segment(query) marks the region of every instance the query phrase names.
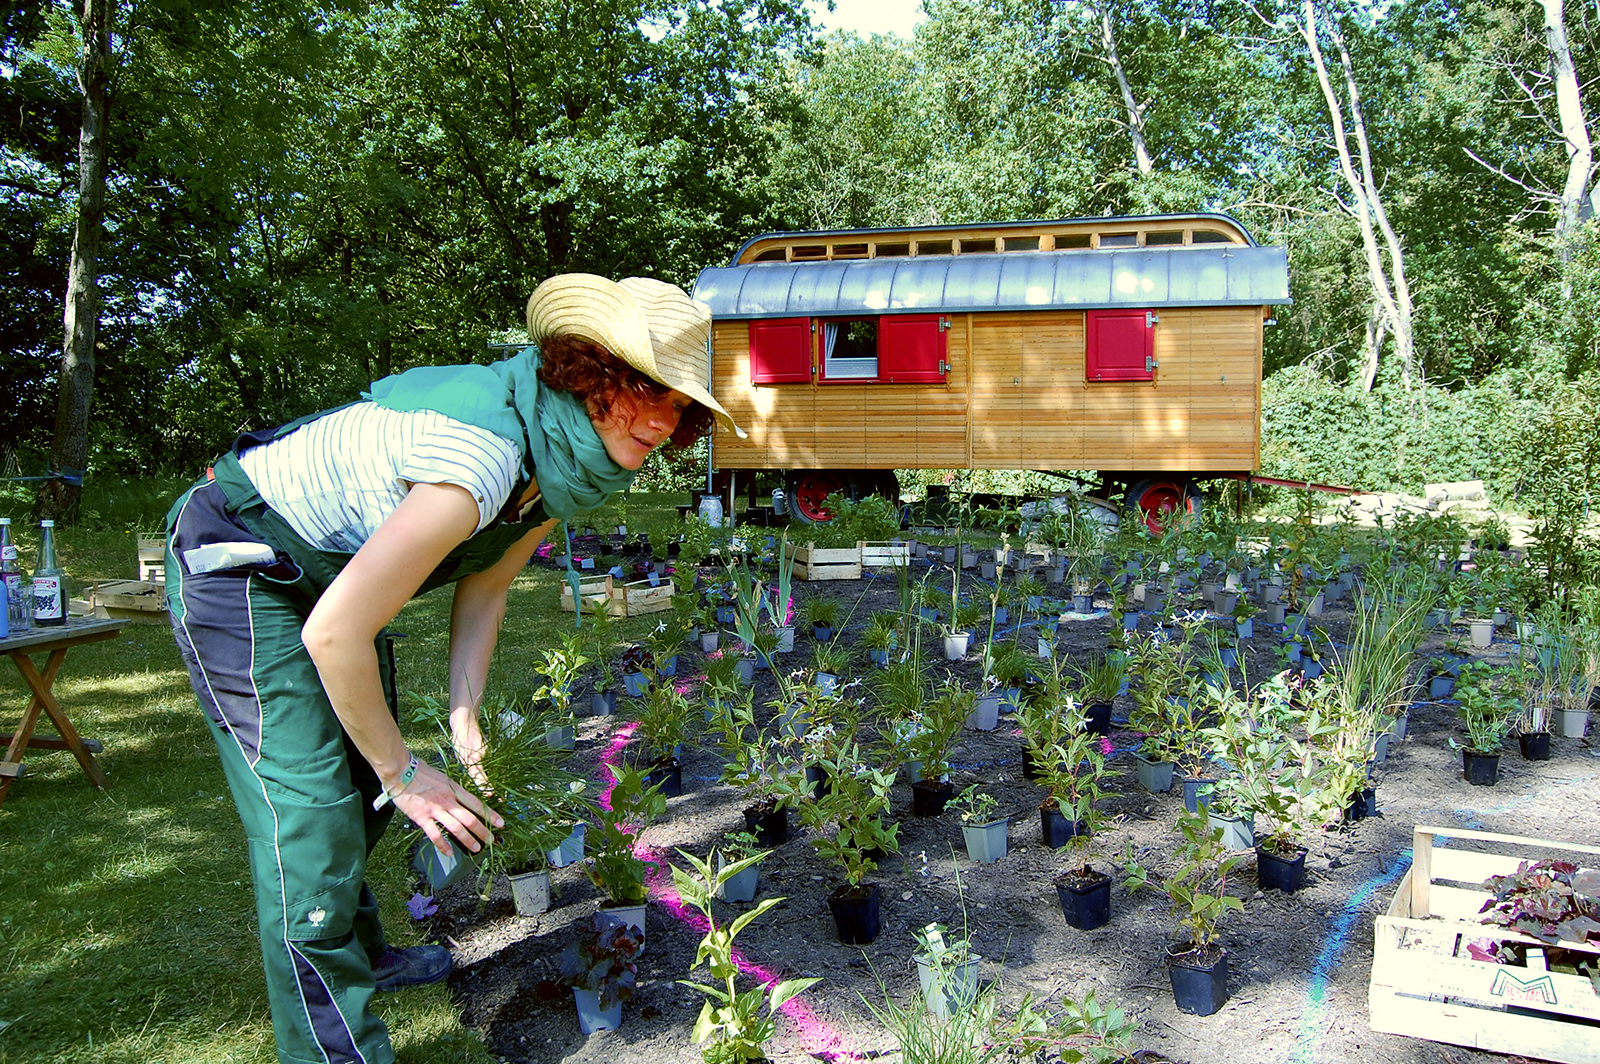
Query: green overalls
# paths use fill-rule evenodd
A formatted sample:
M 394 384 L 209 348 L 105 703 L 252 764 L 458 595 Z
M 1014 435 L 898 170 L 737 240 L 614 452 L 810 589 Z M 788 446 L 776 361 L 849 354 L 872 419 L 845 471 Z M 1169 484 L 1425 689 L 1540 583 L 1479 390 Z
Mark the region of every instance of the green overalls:
M 373 967 L 386 949 L 375 900 L 364 882 L 365 863 L 394 810 L 371 808 L 381 788 L 373 770 L 344 734 L 301 639 L 301 629 L 320 595 L 352 556 L 319 550 L 306 543 L 264 502 L 238 463 L 236 453 L 310 421 L 311 417 L 269 432 L 244 438 L 175 503 L 168 516 L 167 605 L 176 638 L 211 730 L 245 830 L 252 871 L 270 1006 L 280 1062 L 387 1064 L 394 1059 L 386 1028 L 368 1007 L 374 988 Z M 418 594 L 490 567 L 543 518 L 542 511 L 516 522 L 502 517 L 458 546 L 424 583 Z M 238 541 L 266 544 L 275 550 L 276 561 L 190 575 L 182 563 L 183 551 L 206 544 Z

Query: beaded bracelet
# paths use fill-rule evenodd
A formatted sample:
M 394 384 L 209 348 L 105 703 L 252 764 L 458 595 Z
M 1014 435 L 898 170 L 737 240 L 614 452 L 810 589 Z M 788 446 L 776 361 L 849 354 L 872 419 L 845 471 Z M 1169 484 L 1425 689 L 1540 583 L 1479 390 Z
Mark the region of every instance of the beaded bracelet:
M 419 767 L 418 759 L 412 753 L 407 766 L 401 775 L 399 782 L 392 787 L 386 788 L 372 801 L 372 808 L 376 811 L 381 809 L 404 791 L 414 779 Z

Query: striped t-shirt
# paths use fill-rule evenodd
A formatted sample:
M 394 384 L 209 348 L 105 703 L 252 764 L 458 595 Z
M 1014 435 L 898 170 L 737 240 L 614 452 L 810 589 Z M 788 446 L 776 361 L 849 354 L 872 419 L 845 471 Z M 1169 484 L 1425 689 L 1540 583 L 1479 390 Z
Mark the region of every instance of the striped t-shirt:
M 355 552 L 399 505 L 412 483 L 455 484 L 471 492 L 478 505 L 480 531 L 496 517 L 514 489 L 521 462 L 517 448 L 499 435 L 429 410 L 395 411 L 363 401 L 327 414 L 282 437 L 244 452 L 238 460 L 268 506 L 281 515 L 303 539 L 322 550 Z

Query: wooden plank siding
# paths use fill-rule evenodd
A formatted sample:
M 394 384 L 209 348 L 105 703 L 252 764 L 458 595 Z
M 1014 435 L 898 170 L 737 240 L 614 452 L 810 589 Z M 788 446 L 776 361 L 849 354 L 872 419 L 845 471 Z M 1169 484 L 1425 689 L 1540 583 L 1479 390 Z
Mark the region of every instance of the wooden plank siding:
M 713 329 L 713 392 L 751 436 L 742 442 L 718 428 L 713 443 L 718 468 L 1025 468 L 1194 471 L 1255 469 L 1259 459 L 1259 373 L 1263 315 L 1259 307 L 1223 308 L 1161 308 L 1155 338 L 1156 373 L 1154 382 L 1088 382 L 1085 373 L 1085 314 L 1081 311 L 1033 311 L 953 315 L 948 337 L 950 371 L 945 385 L 779 385 L 754 387 L 750 384 L 748 322 L 717 322 Z

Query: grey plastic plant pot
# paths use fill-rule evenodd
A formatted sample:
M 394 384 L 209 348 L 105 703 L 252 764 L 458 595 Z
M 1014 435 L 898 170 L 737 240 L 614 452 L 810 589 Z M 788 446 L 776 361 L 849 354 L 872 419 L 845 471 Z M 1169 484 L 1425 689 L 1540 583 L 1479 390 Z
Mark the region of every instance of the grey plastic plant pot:
M 970 858 L 980 864 L 992 864 L 1004 857 L 1007 851 L 1008 819 L 1002 818 L 985 824 L 975 825 L 963 824 L 962 829 L 966 849 Z
M 551 875 L 545 871 L 537 871 L 508 876 L 515 907 L 518 914 L 526 917 L 539 916 L 549 910 L 551 897 Z

